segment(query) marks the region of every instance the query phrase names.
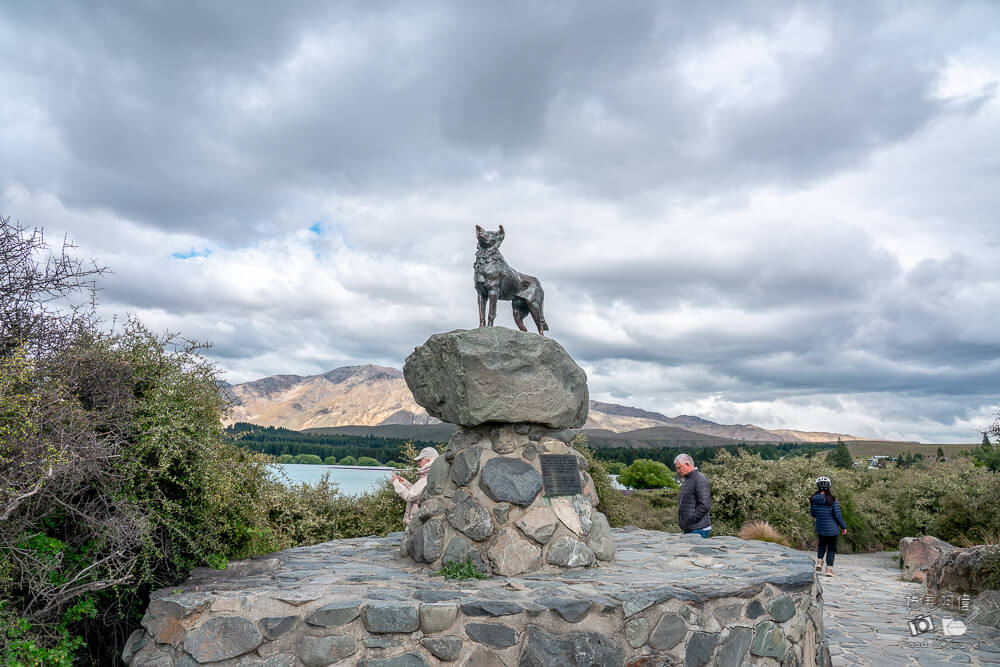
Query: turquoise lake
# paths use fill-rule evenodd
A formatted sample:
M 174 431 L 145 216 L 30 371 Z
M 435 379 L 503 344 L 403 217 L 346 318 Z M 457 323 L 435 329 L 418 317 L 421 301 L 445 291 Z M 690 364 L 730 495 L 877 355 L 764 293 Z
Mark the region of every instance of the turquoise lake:
M 290 482 L 294 484 L 303 483 L 313 484 L 319 481 L 324 474 L 329 473 L 331 482 L 337 483 L 342 495 L 357 495 L 372 491 L 380 480 L 391 478 L 393 469 L 388 467 L 372 468 L 361 468 L 324 465 L 292 464 L 272 464 L 275 468 L 283 472 Z M 623 489 L 617 482 L 617 475 L 611 475 L 612 481 L 616 488 Z
M 391 478 L 393 468 L 384 467 L 376 468 L 364 468 L 301 464 L 283 464 L 277 463 L 272 465 L 287 477 L 290 482 L 296 484 L 301 483 L 316 484 L 324 474 L 329 473 L 331 482 L 336 483 L 342 495 L 357 495 L 373 491 L 380 480 Z

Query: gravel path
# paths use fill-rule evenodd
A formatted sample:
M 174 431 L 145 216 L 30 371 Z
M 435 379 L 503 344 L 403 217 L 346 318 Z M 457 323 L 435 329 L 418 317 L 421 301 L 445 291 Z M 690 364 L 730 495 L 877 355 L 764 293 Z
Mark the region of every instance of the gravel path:
M 945 636 L 942 631 L 942 618 L 962 619 L 961 613 L 933 600 L 928 604 L 919 597 L 919 584 L 901 581 L 895 552 L 884 552 L 875 554 L 837 554 L 834 578 L 820 577 L 823 586 L 825 635 L 835 667 L 846 665 L 883 666 L 1000 665 L 1000 630 L 970 624 L 961 636 Z M 925 615 L 931 617 L 934 630 L 913 636 L 909 631 L 908 620 Z

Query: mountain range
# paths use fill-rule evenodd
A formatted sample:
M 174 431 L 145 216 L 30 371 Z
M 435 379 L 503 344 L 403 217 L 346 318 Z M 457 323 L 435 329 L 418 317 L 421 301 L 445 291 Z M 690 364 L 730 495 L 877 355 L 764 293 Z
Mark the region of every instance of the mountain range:
M 244 422 L 299 430 L 314 429 L 349 431 L 355 433 L 428 431 L 435 432 L 442 429 L 402 428 L 406 426 L 423 427 L 442 424 L 414 402 L 400 370 L 374 365 L 340 367 L 323 374 L 309 376 L 277 375 L 235 385 L 222 384 L 234 407 L 228 422 Z M 791 430 L 769 430 L 752 424 L 725 425 L 688 415 L 672 417 L 638 408 L 590 400 L 588 419 L 583 428 L 590 434 L 605 441 L 637 442 L 670 440 L 694 444 L 710 445 L 731 442 L 831 442 L 839 438 L 848 441 L 862 439 L 848 434 Z

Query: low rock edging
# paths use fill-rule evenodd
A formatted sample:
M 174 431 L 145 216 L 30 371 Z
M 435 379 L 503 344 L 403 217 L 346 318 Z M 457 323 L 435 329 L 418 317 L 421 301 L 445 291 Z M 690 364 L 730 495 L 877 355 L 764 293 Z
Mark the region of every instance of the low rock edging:
M 335 664 L 386 667 L 433 665 L 591 665 L 636 667 L 658 665 L 816 665 L 828 661 L 823 644 L 822 592 L 813 572 L 813 556 L 772 544 L 722 536 L 708 539 L 629 528 L 612 530 L 618 552 L 616 560 L 599 568 L 582 568 L 514 577 L 449 582 L 397 558 L 401 535 L 336 541 L 231 564 L 226 571 L 199 569 L 185 585 L 155 592 L 140 629 L 131 636 L 122 656 L 133 667 L 212 664 L 224 667 L 318 667 Z

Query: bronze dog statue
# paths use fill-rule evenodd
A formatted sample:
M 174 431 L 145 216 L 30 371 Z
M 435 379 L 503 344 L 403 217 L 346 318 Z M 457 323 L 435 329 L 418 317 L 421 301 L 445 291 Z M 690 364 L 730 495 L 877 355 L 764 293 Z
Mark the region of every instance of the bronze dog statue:
M 474 265 L 474 284 L 478 295 L 479 313 L 479 327 L 493 326 L 496 312 L 496 304 L 498 300 L 508 300 L 512 301 L 513 315 L 516 324 L 521 331 L 527 331 L 523 321 L 524 317 L 530 313 L 540 334 L 544 336 L 543 331 L 549 329 L 543 314 L 543 290 L 537 278 L 520 273 L 509 266 L 499 251 L 499 247 L 506 236 L 502 224 L 496 232 L 485 231 L 481 226 L 476 225 L 476 235 L 478 243 Z M 488 324 L 486 317 L 486 309 L 487 299 L 489 303 Z

